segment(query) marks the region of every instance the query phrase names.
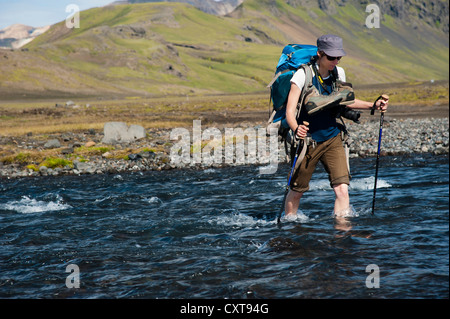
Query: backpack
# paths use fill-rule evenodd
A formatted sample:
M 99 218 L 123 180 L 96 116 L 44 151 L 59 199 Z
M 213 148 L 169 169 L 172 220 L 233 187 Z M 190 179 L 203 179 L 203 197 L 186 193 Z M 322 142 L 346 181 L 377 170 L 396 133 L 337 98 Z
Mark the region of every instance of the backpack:
M 278 134 L 285 143 L 287 149 L 286 142 L 292 145 L 292 136 L 291 131 L 286 121 L 286 105 L 291 85 L 290 81 L 295 72 L 302 67 L 305 72 L 305 86 L 302 90 L 297 109 L 297 115 L 300 111 L 300 108 L 307 93 L 310 93 L 313 89 L 312 80 L 313 74 L 309 66 L 317 53 L 317 47 L 313 45 L 293 44 L 289 44 L 284 47 L 278 62 L 273 80 L 267 86 L 270 90 L 270 102 L 272 105 L 272 111 L 268 121 L 268 129 L 278 129 Z
M 317 55 L 317 47 L 313 45 L 293 44 L 289 44 L 284 47 L 278 62 L 274 78 L 267 86 L 270 90 L 270 101 L 272 105 L 272 112 L 269 118 L 267 129 L 269 135 L 269 130 L 274 128 L 278 130 L 278 134 L 284 142 L 287 162 L 291 161 L 293 156 L 293 150 L 295 150 L 295 142 L 293 133 L 286 121 L 286 105 L 291 85 L 290 81 L 295 72 L 302 67 L 305 72 L 305 83 L 300 96 L 297 106 L 296 117 L 298 117 L 302 106 L 305 100 L 309 96 L 320 95 L 312 83 L 313 73 L 310 66 L 316 61 Z M 349 141 L 346 127 L 341 115 L 339 115 L 342 122 L 341 135 L 343 142 L 346 155 L 348 170 L 350 174 L 349 155 Z M 305 153 L 307 142 L 304 146 L 295 167 L 296 170 Z M 335 67 L 331 74 L 336 81 L 339 76 Z M 359 115 L 354 120 L 354 113 L 351 117 L 343 116 L 357 122 Z M 338 81 L 338 85 L 349 85 L 351 88 L 351 84 Z M 318 71 L 313 67 L 314 72 Z M 289 151 L 288 143 L 291 147 Z

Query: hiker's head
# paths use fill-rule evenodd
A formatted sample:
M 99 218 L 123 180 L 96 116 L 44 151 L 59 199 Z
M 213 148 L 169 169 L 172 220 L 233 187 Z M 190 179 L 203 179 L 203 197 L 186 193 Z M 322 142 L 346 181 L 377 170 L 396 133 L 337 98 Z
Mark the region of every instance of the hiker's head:
M 327 64 L 331 69 L 338 64 L 341 57 L 347 55 L 343 48 L 343 39 L 335 35 L 323 35 L 317 39 L 318 56 L 320 60 Z
M 343 48 L 343 40 L 339 36 L 333 35 L 323 35 L 317 39 L 317 45 L 318 51 L 323 52 L 327 55 L 331 57 L 341 57 L 346 55 L 346 54 Z

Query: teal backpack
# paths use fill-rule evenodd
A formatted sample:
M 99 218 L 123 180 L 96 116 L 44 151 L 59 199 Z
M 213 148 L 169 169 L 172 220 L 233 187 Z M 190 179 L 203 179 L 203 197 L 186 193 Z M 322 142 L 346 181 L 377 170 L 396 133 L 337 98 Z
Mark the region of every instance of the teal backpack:
M 300 68 L 305 69 L 305 87 L 302 91 L 299 102 L 300 107 L 303 102 L 304 97 L 310 90 L 312 86 L 312 72 L 309 65 L 317 54 L 317 47 L 313 45 L 293 44 L 289 44 L 284 47 L 276 68 L 275 76 L 268 86 L 270 89 L 270 99 L 273 109 L 268 123 L 270 128 L 278 128 L 278 133 L 284 141 L 288 138 L 287 136 L 290 130 L 286 120 L 286 105 L 291 85 L 290 81 L 295 72 Z M 298 112 L 300 111 L 298 107 Z

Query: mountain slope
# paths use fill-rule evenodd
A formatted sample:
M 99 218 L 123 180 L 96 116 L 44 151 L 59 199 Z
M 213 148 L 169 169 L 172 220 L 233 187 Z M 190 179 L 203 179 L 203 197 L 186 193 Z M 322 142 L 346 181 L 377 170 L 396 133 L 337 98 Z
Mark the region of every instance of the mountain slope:
M 243 0 L 222 0 L 218 1 L 212 0 L 165 0 L 168 2 L 179 2 L 186 3 L 190 4 L 206 13 L 217 15 L 225 15 L 233 11 L 237 6 L 243 2 Z M 162 2 L 159 0 L 129 0 L 127 1 L 121 1 L 128 3 L 141 3 L 158 2 Z
M 408 24 L 403 20 L 394 18 L 386 14 L 382 16 L 380 27 L 370 29 L 365 26 L 367 16 L 366 5 L 356 1 L 349 0 L 337 5 L 332 1 L 316 1 L 292 0 L 287 2 L 296 5 L 289 5 L 285 1 L 265 0 L 246 0 L 233 14 L 240 17 L 252 15 L 259 16 L 265 16 L 269 21 L 276 21 L 275 26 L 279 29 L 284 29 L 288 42 L 305 43 L 315 43 L 315 39 L 322 34 L 332 33 L 340 35 L 344 40 L 344 45 L 349 56 L 342 60 L 342 65 L 355 83 L 402 82 L 413 80 L 448 79 L 449 45 L 448 34 L 423 22 L 417 21 L 413 24 Z M 309 3 L 308 6 L 299 5 Z
M 274 69 L 283 46 L 289 42 L 314 44 L 316 37 L 323 33 L 336 33 L 343 37 L 348 56 L 342 60 L 342 66 L 346 68 L 348 79 L 357 84 L 382 83 L 437 79 L 448 79 L 448 36 L 437 28 L 432 28 L 429 24 L 407 25 L 384 14 L 380 29 L 367 29 L 364 24 L 367 14 L 363 4 L 335 6 L 333 14 L 327 13 L 314 0 L 306 7 L 302 1 L 261 0 L 246 0 L 227 16 L 210 15 L 187 4 L 167 2 L 120 5 L 92 9 L 80 12 L 81 29 L 68 29 L 63 22 L 54 25 L 45 33 L 30 43 L 21 51 L 0 51 L 0 96 L 23 94 L 51 95 L 100 95 L 117 96 L 183 94 L 235 93 L 261 91 L 272 78 Z
M 251 43 L 244 40 L 253 36 L 251 31 L 242 29 L 240 21 L 232 18 L 222 18 L 207 14 L 189 5 L 177 3 L 150 3 L 140 4 L 111 6 L 82 11 L 81 29 L 67 29 L 63 22 L 55 25 L 47 32 L 28 45 L 26 51 L 6 53 L 10 60 L 15 59 L 17 64 L 0 65 L 5 72 L 0 75 L 3 86 L 21 86 L 26 90 L 57 90 L 82 94 L 94 94 L 98 92 L 125 94 L 170 94 L 238 92 L 261 90 L 272 72 L 272 65 L 261 68 L 265 61 L 273 61 L 273 57 L 279 54 L 279 48 L 271 45 Z M 42 81 L 35 81 L 40 77 Z

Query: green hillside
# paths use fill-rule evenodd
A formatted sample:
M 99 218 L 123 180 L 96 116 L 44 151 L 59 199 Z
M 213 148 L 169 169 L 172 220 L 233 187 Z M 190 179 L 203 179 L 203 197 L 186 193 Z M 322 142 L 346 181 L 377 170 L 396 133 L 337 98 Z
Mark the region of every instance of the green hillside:
M 292 6 L 281 0 L 247 0 L 229 16 L 221 17 L 207 14 L 187 4 L 163 2 L 109 6 L 87 10 L 80 13 L 81 29 L 67 29 L 64 22 L 53 25 L 51 29 L 27 45 L 24 50 L 14 52 L 2 50 L 0 56 L 0 96 L 31 94 L 41 95 L 112 96 L 168 95 L 262 92 L 271 79 L 280 53 L 284 44 L 295 42 L 314 44 L 315 38 L 323 33 L 334 33 L 343 37 L 348 56 L 340 63 L 346 69 L 348 80 L 358 84 L 384 83 L 439 79 L 448 79 L 448 36 L 437 30 L 424 25 L 412 32 L 413 26 L 402 24 L 389 16 L 383 16 L 381 29 L 367 29 L 364 24 L 367 14 L 364 6 L 340 5 L 332 16 L 316 7 Z

